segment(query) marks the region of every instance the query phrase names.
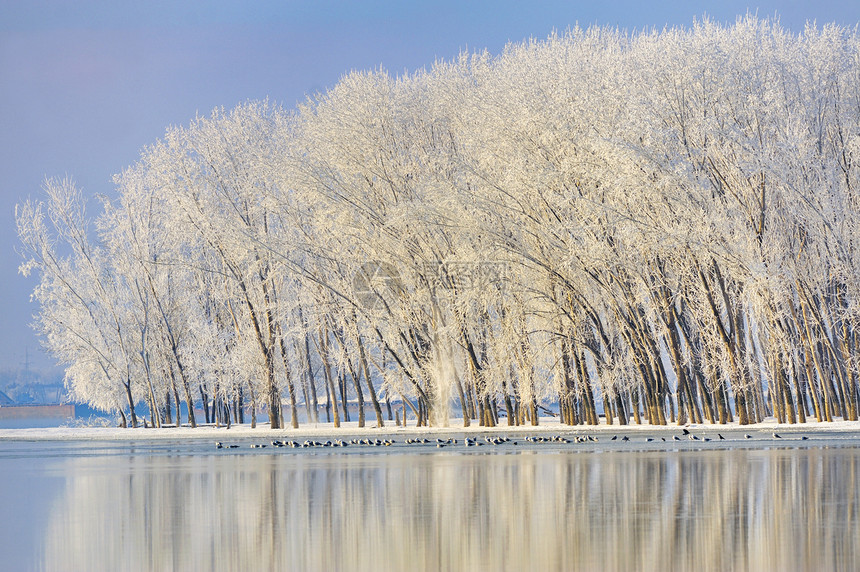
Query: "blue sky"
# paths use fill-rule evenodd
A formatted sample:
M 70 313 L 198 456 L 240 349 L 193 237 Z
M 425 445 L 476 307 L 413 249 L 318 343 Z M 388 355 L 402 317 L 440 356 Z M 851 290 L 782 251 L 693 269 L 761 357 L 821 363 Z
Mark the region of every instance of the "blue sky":
M 626 1 L 408 1 L 285 1 L 213 0 L 187 3 L 178 1 L 5 0 L 0 7 L 0 238 L 0 369 L 21 367 L 28 352 L 32 366 L 45 369 L 54 363 L 40 351 L 37 338 L 28 325 L 37 309 L 28 299 L 35 282 L 20 276 L 13 208 L 28 197 L 38 197 L 45 177 L 71 176 L 87 196 L 114 194 L 110 177 L 138 159 L 141 148 L 156 141 L 168 126 L 188 123 L 196 114 L 208 114 L 213 108 L 266 97 L 290 109 L 314 92 L 328 89 L 350 70 L 383 67 L 394 74 L 431 65 L 435 59 L 451 59 L 464 49 L 500 52 L 506 43 L 547 36 L 554 30 L 597 24 L 633 30 L 690 24 L 704 15 L 728 24 L 749 11 L 766 18 L 777 14 L 783 26 L 800 32 L 808 20 L 854 27 L 860 20 L 860 4 L 854 0 L 764 2 Z

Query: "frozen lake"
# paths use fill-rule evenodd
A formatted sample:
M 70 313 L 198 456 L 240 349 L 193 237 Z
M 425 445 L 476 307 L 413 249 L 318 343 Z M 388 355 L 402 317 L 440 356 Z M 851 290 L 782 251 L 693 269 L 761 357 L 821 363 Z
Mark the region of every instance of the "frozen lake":
M 638 452 L 627 449 L 576 451 L 562 446 L 521 448 L 406 446 L 401 437 L 395 447 L 330 449 L 251 449 L 247 439 L 236 449 L 215 449 L 211 441 L 0 441 L 1 570 L 92 571 L 141 570 L 374 570 L 542 570 L 849 570 L 860 561 L 860 451 L 856 446 L 769 447 L 675 450 Z

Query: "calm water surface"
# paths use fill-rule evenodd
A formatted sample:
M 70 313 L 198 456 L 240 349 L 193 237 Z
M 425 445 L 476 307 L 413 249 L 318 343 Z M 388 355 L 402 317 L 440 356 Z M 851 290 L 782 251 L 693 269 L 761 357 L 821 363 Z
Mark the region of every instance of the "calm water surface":
M 343 454 L 330 449 L 314 454 L 289 454 L 281 450 L 213 452 L 211 444 L 45 443 L 0 443 L 1 570 L 94 571 L 145 570 L 374 570 L 548 570 L 854 570 L 860 561 L 860 448 L 835 448 L 651 452 L 464 454 L 402 448 L 383 454 Z

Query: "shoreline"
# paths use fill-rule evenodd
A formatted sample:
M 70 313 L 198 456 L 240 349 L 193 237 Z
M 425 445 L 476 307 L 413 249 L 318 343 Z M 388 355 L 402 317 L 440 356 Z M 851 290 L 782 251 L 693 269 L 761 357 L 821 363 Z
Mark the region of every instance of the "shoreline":
M 642 425 L 562 425 L 555 417 L 540 418 L 540 425 L 482 427 L 473 423 L 470 427 L 463 427 L 461 419 L 454 419 L 445 427 L 396 426 L 392 423 L 378 429 L 372 421 L 359 429 L 356 421 L 344 422 L 336 429 L 333 423 L 304 423 L 297 429 L 290 428 L 272 429 L 260 422 L 255 429 L 248 424 L 217 427 L 200 424 L 196 429 L 187 426 L 160 428 L 64 427 L 0 429 L 0 441 L 134 441 L 234 439 L 303 439 L 315 437 L 336 438 L 380 438 L 439 437 L 443 438 L 499 436 L 559 436 L 570 439 L 591 436 L 602 442 L 613 437 L 633 439 L 637 441 L 670 439 L 683 434 L 684 429 L 697 436 L 710 439 L 715 443 L 741 439 L 745 442 L 767 440 L 792 442 L 803 438 L 860 442 L 860 421 L 807 422 L 802 424 L 779 424 L 773 417 L 757 424 L 740 425 L 736 422 L 726 424 Z

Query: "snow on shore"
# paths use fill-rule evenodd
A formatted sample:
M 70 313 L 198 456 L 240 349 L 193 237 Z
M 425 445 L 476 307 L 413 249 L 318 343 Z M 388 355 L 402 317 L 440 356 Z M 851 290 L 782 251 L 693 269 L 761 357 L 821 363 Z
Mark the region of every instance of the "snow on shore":
M 539 425 L 509 426 L 503 423 L 496 427 L 481 427 L 474 423 L 469 427 L 462 427 L 462 420 L 452 419 L 448 427 L 398 427 L 389 422 L 384 428 L 376 428 L 371 421 L 363 428 L 359 428 L 356 422 L 343 422 L 338 429 L 331 423 L 304 423 L 297 429 L 288 428 L 272 430 L 267 424 L 258 424 L 256 428 L 251 428 L 250 424 L 233 425 L 229 428 L 202 424 L 196 428 L 187 427 L 147 428 L 63 427 L 12 429 L 0 429 L 0 441 L 114 441 L 220 439 L 268 439 L 357 436 L 374 438 L 408 436 L 504 435 L 554 434 L 567 436 L 592 435 L 598 438 L 623 435 L 644 437 L 651 434 L 657 438 L 680 434 L 683 428 L 673 424 L 663 426 L 641 425 L 625 425 L 571 426 L 561 425 L 556 418 L 542 418 Z M 837 421 L 829 423 L 808 422 L 803 424 L 779 424 L 772 418 L 762 423 L 743 426 L 733 423 L 723 425 L 695 424 L 685 426 L 688 431 L 705 436 L 723 435 L 728 438 L 749 435 L 752 439 L 771 438 L 776 431 L 787 436 L 798 435 L 840 438 L 860 438 L 860 421 Z

